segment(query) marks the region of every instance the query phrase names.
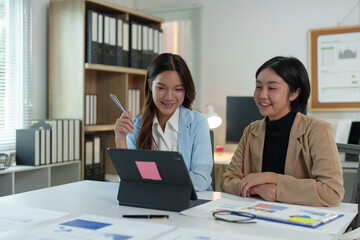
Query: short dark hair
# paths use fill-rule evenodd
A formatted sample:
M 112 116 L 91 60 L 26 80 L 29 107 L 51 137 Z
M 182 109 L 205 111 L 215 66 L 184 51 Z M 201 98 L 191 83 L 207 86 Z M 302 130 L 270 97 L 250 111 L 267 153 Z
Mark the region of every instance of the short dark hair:
M 299 87 L 300 91 L 299 96 L 290 104 L 292 112 L 302 112 L 305 110 L 310 93 L 310 86 L 309 77 L 307 72 L 303 64 L 298 59 L 293 57 L 289 57 L 277 56 L 265 62 L 256 72 L 255 76 L 256 78 L 263 69 L 267 68 L 271 69 L 287 83 L 289 87 L 291 93 L 295 92 Z

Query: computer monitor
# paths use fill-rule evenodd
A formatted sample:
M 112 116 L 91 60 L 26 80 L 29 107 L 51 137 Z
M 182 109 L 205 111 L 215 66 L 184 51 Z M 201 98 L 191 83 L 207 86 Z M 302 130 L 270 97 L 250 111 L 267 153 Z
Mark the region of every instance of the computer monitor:
M 237 144 L 242 136 L 244 130 L 251 122 L 265 118 L 260 113 L 258 109 L 254 100 L 253 96 L 227 96 L 226 103 L 226 143 L 233 143 Z M 302 114 L 307 115 L 306 107 Z
M 237 144 L 242 136 L 244 129 L 252 122 L 257 120 L 265 118 L 260 114 L 255 102 L 252 96 L 227 96 L 226 103 L 226 143 L 235 143 Z
M 356 121 L 352 122 L 351 126 L 348 140 L 348 144 L 353 144 L 360 145 L 360 122 L 354 122 Z M 359 160 L 359 155 L 346 153 L 345 158 L 346 161 L 354 161 L 358 162 Z

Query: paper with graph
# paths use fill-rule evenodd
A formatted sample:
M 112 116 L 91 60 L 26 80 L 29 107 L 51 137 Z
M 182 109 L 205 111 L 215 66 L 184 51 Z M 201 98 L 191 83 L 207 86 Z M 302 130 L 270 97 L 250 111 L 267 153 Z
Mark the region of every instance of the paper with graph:
M 318 56 L 318 98 L 320 103 L 339 102 L 360 102 L 360 32 L 356 32 L 354 33 L 331 34 L 319 36 L 317 40 L 318 46 L 317 52 Z
M 221 198 L 205 204 L 200 205 L 196 207 L 182 211 L 182 214 L 191 216 L 213 218 L 211 213 L 221 210 L 225 210 L 255 214 L 257 219 L 267 220 L 314 228 L 327 223 L 333 221 L 342 216 L 340 213 L 322 208 L 311 207 L 299 205 L 287 204 L 262 201 L 251 202 L 230 200 L 225 198 Z

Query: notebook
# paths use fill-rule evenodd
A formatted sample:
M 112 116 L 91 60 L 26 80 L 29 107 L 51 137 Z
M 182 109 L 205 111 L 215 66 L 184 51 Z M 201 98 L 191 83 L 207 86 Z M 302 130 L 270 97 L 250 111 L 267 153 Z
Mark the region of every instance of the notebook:
M 107 152 L 121 180 L 120 181 L 117 199 L 120 205 L 149 208 L 179 212 L 188 208 L 207 202 L 208 200 L 197 199 L 197 195 L 195 191 L 187 169 L 182 156 L 180 152 L 163 151 L 143 150 L 125 149 L 109 148 Z

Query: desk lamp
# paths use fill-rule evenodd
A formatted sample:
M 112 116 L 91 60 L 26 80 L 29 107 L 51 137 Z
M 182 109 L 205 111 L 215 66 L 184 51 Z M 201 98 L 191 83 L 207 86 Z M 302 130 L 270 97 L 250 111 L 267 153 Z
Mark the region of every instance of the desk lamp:
M 209 126 L 210 129 L 213 129 L 218 127 L 222 124 L 222 120 L 220 116 L 216 113 L 213 106 L 211 105 L 207 105 L 207 119 Z

